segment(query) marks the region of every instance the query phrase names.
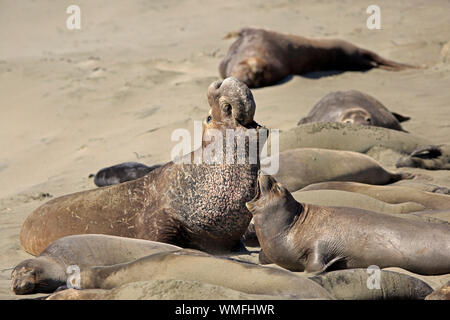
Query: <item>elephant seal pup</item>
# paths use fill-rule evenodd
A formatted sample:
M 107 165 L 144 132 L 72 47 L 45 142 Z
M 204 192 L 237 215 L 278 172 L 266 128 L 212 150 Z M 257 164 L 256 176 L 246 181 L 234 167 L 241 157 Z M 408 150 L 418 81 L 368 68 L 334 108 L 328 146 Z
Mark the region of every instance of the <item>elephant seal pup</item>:
M 426 282 L 408 275 L 385 270 L 367 269 L 348 269 L 329 272 L 316 276 L 310 278 L 318 283 L 328 291 L 334 297 L 339 300 L 391 300 L 395 299 L 410 300 L 422 300 L 434 290 Z M 379 283 L 375 282 L 374 276 L 379 276 Z
M 397 174 L 388 172 L 376 161 L 370 157 L 356 152 L 339 150 L 335 150 L 311 148 L 298 148 L 284 151 L 278 154 L 279 164 L 279 170 L 273 177 L 285 186 L 291 192 L 296 191 L 308 185 L 315 183 L 329 181 L 352 181 L 373 184 L 386 184 L 395 182 L 402 179 L 410 179 L 414 176 L 409 173 L 403 173 Z
M 287 270 L 320 273 L 337 269 L 366 268 L 374 264 L 380 268 L 391 267 L 399 267 L 416 273 L 429 275 L 450 273 L 450 225 L 446 224 L 421 222 L 354 208 L 317 206 L 297 202 L 289 192 L 271 176 L 259 174 L 257 194 L 254 199 L 246 204 L 253 216 L 256 232 L 264 254 L 272 261 Z
M 70 265 L 75 265 L 81 268 L 91 266 L 105 266 L 128 262 L 154 253 L 178 250 L 182 248 L 173 245 L 152 241 L 105 235 L 91 234 L 86 235 L 76 235 L 64 237 L 57 240 L 44 249 L 44 250 L 37 258 L 24 260 L 13 269 L 11 276 L 11 289 L 17 294 L 29 294 L 43 292 L 54 292 L 58 287 L 65 286 L 68 278 L 67 269 Z
M 432 145 L 422 146 L 413 151 L 410 155 L 401 158 L 396 162 L 396 167 L 413 167 L 425 169 L 430 170 L 450 170 L 450 144 L 443 144 L 441 145 Z
M 405 131 L 399 123 L 411 119 L 390 111 L 382 104 L 377 100 L 371 96 L 356 90 L 350 90 L 348 91 L 340 91 L 332 92 L 323 97 L 313 108 L 306 117 L 302 118 L 298 123 L 298 125 L 314 122 L 339 122 L 375 126 L 388 128 L 396 130 Z
M 162 166 L 158 164 L 150 167 L 140 163 L 134 162 L 126 162 L 120 164 L 105 168 L 104 168 L 97 172 L 94 178 L 94 182 L 96 186 L 101 187 L 121 183 L 128 181 L 135 180 L 144 176 L 155 169 Z
M 359 71 L 377 68 L 394 71 L 401 70 L 412 67 L 408 65 L 399 63 L 385 59 L 373 52 L 358 47 L 346 41 L 335 39 L 311 39 L 294 35 L 280 33 L 263 29 L 249 28 L 244 28 L 236 33 L 229 33 L 230 36 L 237 35 L 237 39 L 231 46 L 219 66 L 219 71 L 222 78 L 235 77 L 245 83 L 250 87 L 261 87 L 275 84 L 289 75 L 298 75 L 318 71 L 340 70 L 345 71 Z
M 445 210 L 450 209 L 450 197 L 447 195 L 433 193 L 407 187 L 395 186 L 377 186 L 354 182 L 334 181 L 327 182 L 312 184 L 302 189 L 302 191 L 313 190 L 339 190 L 353 192 L 363 194 L 387 203 L 396 204 L 406 202 L 415 202 L 421 204 L 428 210 Z
M 81 269 L 80 278 L 80 289 L 112 289 L 131 282 L 155 280 L 173 280 L 196 281 L 221 286 L 249 294 L 278 295 L 289 298 L 306 299 L 332 299 L 331 295 L 317 283 L 305 277 L 298 276 L 288 271 L 277 268 L 263 267 L 256 264 L 239 261 L 234 259 L 217 257 L 195 250 L 184 249 L 180 251 L 156 253 L 128 263 L 109 266 L 90 267 Z
M 289 130 L 280 133 L 279 138 L 279 151 L 300 148 L 317 148 L 353 151 L 361 153 L 368 153 L 371 149 L 376 147 L 393 150 L 400 153 L 404 153 L 408 154 L 420 146 L 426 144 L 431 144 L 426 139 L 403 132 L 380 127 L 343 123 L 321 122 L 301 125 Z
M 233 148 L 229 155 L 225 150 L 227 160 L 218 163 L 212 156 L 220 156 L 220 152 L 214 148 L 221 143 L 211 143 L 216 139 L 210 135 L 218 134 L 216 138 L 225 140 L 229 131 L 234 132 L 236 140 L 251 143 L 249 135 L 259 127 L 253 119 L 256 108 L 252 93 L 245 84 L 234 78 L 228 78 L 223 81 L 215 81 L 208 87 L 207 97 L 211 108 L 209 115 L 204 123 L 202 147 L 174 161 L 170 162 L 139 179 L 110 186 L 63 196 L 52 200 L 39 207 L 25 220 L 20 233 L 20 243 L 27 252 L 37 255 L 48 245 L 57 239 L 69 235 L 95 233 L 158 241 L 214 253 L 229 252 L 241 245 L 240 238 L 244 233 L 252 217 L 244 205 L 254 196 L 259 163 L 258 152 L 255 159 L 250 159 L 248 146 L 243 153 L 236 151 L 242 148 Z M 254 134 L 256 140 L 260 134 Z

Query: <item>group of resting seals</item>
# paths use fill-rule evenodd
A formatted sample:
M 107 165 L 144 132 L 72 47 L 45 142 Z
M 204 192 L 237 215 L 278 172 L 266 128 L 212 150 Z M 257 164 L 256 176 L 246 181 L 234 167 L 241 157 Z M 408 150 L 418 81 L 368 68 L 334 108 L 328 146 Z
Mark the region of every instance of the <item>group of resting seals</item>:
M 408 119 L 391 112 L 370 96 L 354 91 L 334 94 L 318 104 L 298 128 L 282 133 L 280 140 L 280 173 L 273 178 L 260 172 L 259 156 L 256 163 L 247 162 L 248 154 L 233 153 L 233 158 L 245 157 L 243 164 L 205 164 L 201 159 L 211 140 L 209 128 L 223 133 L 232 128 L 238 136 L 247 138 L 248 131 L 262 128 L 254 121 L 255 103 L 248 86 L 254 87 L 272 84 L 288 75 L 320 70 L 365 70 L 375 67 L 398 70 L 409 66 L 386 60 L 373 53 L 339 40 L 315 40 L 256 29 L 243 29 L 220 66 L 222 76 L 237 76 L 210 84 L 207 94 L 210 110 L 203 124 L 202 147 L 176 161 L 150 167 L 136 163 L 127 163 L 105 169 L 97 174 L 95 182 L 100 188 L 56 198 L 36 209 L 24 222 L 20 235 L 20 243 L 26 251 L 39 257 L 24 261 L 15 267 L 12 273 L 12 290 L 18 294 L 37 292 L 53 292 L 67 284 L 67 266 L 76 265 L 81 269 L 81 288 L 106 290 L 110 293 L 67 290 L 55 293 L 52 298 L 112 297 L 109 290 L 136 281 L 175 279 L 206 282 L 251 294 L 313 299 L 354 298 L 423 298 L 431 293 L 431 287 L 415 278 L 382 270 L 382 291 L 369 291 L 366 284 L 367 274 L 365 269 L 371 265 L 383 267 L 397 266 L 421 274 L 450 274 L 450 224 L 408 220 L 357 208 L 330 207 L 297 202 L 290 193 L 318 182 L 340 180 L 350 184 L 359 183 L 385 184 L 414 177 L 412 175 L 391 173 L 363 154 L 381 145 L 415 157 L 417 149 L 432 144 L 406 134 L 399 123 Z M 261 266 L 211 254 L 222 254 L 242 248 L 240 240 L 252 220 L 262 250 L 260 262 L 273 262 L 285 269 L 312 273 L 312 277 L 301 277 L 286 270 Z M 441 207 L 445 200 L 425 199 L 417 202 L 421 209 Z M 322 159 L 343 165 L 321 177 Z M 302 171 L 294 168 L 299 162 L 308 163 L 308 159 L 320 159 L 317 167 Z M 356 170 L 347 170 L 345 163 L 359 166 Z M 333 110 L 334 115 L 323 113 L 321 108 Z M 343 122 L 334 124 L 325 124 L 320 121 Z M 339 140 L 339 134 L 347 136 Z
M 196 250 L 185 249 L 164 243 L 104 235 L 89 234 L 83 235 L 68 236 L 57 240 L 50 245 L 36 258 L 23 261 L 15 267 L 12 273 L 12 290 L 18 294 L 40 293 L 53 293 L 56 289 L 67 287 L 68 282 L 82 291 L 71 289 L 54 293 L 47 299 L 114 299 L 112 289 L 119 290 L 129 282 L 176 279 L 188 281 L 198 281 L 231 289 L 265 298 L 328 299 L 423 299 L 432 292 L 431 287 L 424 282 L 411 276 L 383 270 L 380 277 L 382 290 L 370 290 L 367 285 L 369 275 L 365 269 L 343 270 L 310 277 L 303 277 L 282 269 L 271 267 L 266 267 L 229 258 L 213 256 Z M 67 268 L 75 265 L 80 268 L 80 284 L 74 284 L 74 278 L 68 279 Z

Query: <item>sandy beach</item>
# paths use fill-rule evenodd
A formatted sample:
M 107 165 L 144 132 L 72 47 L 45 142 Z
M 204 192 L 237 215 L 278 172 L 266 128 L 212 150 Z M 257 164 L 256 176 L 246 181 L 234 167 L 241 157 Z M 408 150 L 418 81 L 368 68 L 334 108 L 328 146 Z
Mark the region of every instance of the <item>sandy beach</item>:
M 376 4 L 381 8 L 381 30 L 369 30 L 366 26 L 368 1 L 239 1 L 173 0 L 131 1 L 79 0 L 76 4 L 81 8 L 81 30 L 69 30 L 66 26 L 66 9 L 73 1 L 0 0 L 0 151 L 0 294 L 0 299 L 17 299 L 10 289 L 10 269 L 22 260 L 31 257 L 19 245 L 19 234 L 22 223 L 33 210 L 52 198 L 95 187 L 90 175 L 105 167 L 127 161 L 134 161 L 151 165 L 170 161 L 171 150 L 177 142 L 171 141 L 171 132 L 182 127 L 193 133 L 194 120 L 204 120 L 209 109 L 205 91 L 211 82 L 219 79 L 218 66 L 234 39 L 224 39 L 226 34 L 247 26 L 259 27 L 316 38 L 338 38 L 346 40 L 393 60 L 423 67 L 399 72 L 372 70 L 366 72 L 349 72 L 323 77 L 316 75 L 291 77 L 279 85 L 252 90 L 256 103 L 255 120 L 269 128 L 290 129 L 327 93 L 338 90 L 359 90 L 375 97 L 391 110 L 410 117 L 402 126 L 412 134 L 426 138 L 435 143 L 450 143 L 450 26 L 449 22 L 450 2 L 443 0 L 426 1 L 410 0 L 390 1 L 378 0 Z M 189 298 L 189 291 L 197 291 L 192 297 L 217 298 L 250 298 L 227 290 L 192 284 L 179 295 L 158 294 L 153 298 Z M 440 170 L 427 173 L 442 186 L 450 187 L 450 171 Z M 434 288 L 450 279 L 449 275 L 438 277 L 425 277 Z M 256 252 L 249 259 L 258 261 Z M 173 286 L 166 285 L 167 291 L 173 290 Z M 399 171 L 394 166 L 386 168 Z

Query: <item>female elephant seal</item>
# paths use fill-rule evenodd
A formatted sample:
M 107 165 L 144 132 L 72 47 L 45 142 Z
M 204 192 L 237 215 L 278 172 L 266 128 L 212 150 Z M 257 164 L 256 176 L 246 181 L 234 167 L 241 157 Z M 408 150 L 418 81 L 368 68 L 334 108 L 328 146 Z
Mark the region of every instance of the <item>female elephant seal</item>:
M 224 142 L 230 130 L 234 133 L 237 140 L 246 137 L 243 141 L 250 142 L 249 134 L 259 127 L 253 119 L 255 111 L 255 103 L 251 92 L 245 84 L 234 78 L 229 78 L 222 81 L 216 81 L 209 86 L 207 95 L 210 106 L 210 114 L 204 124 L 202 147 L 182 157 L 176 161 L 170 162 L 139 179 L 115 185 L 63 196 L 50 201 L 35 210 L 24 222 L 20 235 L 20 243 L 27 252 L 37 255 L 48 245 L 55 240 L 67 235 L 92 233 L 105 234 L 164 242 L 210 252 L 227 252 L 240 245 L 240 238 L 244 233 L 252 217 L 244 205 L 254 196 L 259 163 L 258 151 L 254 160 L 249 157 L 249 148 L 245 147 L 245 152 L 236 152 L 241 148 L 233 148 L 229 155 L 225 150 L 227 161 L 220 159 L 223 163 L 217 163 L 210 155 L 221 155 L 217 149 L 208 149 L 221 143 L 212 143 L 214 134 Z M 228 156 L 234 157 L 230 164 Z M 256 140 L 259 135 L 254 133 Z
M 53 292 L 59 287 L 65 286 L 68 278 L 67 268 L 72 265 L 76 265 L 80 268 L 91 266 L 105 266 L 129 262 L 148 255 L 161 252 L 180 250 L 181 248 L 173 245 L 152 241 L 105 235 L 91 234 L 86 235 L 76 235 L 64 237 L 52 242 L 37 258 L 24 260 L 13 269 L 11 276 L 11 289 L 17 294 L 28 294 L 42 292 Z
M 390 111 L 382 104 L 377 100 L 371 96 L 356 90 L 350 90 L 348 91 L 340 91 L 332 92 L 323 97 L 313 108 L 306 117 L 302 118 L 297 125 L 314 122 L 337 122 L 350 123 L 383 127 L 396 130 L 405 131 L 399 123 L 410 119 L 409 117 L 405 117 Z
M 434 210 L 443 210 L 450 209 L 450 196 L 428 192 L 413 188 L 400 186 L 393 186 L 389 185 L 385 186 L 377 186 L 355 182 L 341 181 L 331 181 L 329 182 L 325 182 L 312 184 L 302 189 L 302 191 L 315 190 L 337 190 L 353 192 L 363 194 L 387 203 L 396 204 L 406 202 L 415 202 L 423 205 L 425 209 Z
M 314 183 L 329 181 L 351 181 L 381 185 L 395 182 L 404 179 L 410 179 L 414 176 L 409 173 L 392 173 L 387 171 L 376 161 L 372 158 L 363 154 L 351 151 L 335 150 L 312 148 L 299 148 L 280 152 L 277 156 L 279 159 L 279 170 L 273 177 L 285 186 L 291 192 L 295 191 Z M 272 155 L 271 162 L 275 160 Z
M 199 251 L 187 249 L 182 249 L 175 251 L 168 251 L 151 254 L 133 261 L 107 266 L 80 266 L 80 289 L 113 289 L 132 282 L 155 280 L 175 280 L 196 281 L 216 285 L 251 294 L 277 295 L 300 299 L 332 299 L 331 295 L 317 283 L 305 277 L 300 277 L 288 271 L 277 268 L 263 267 L 256 264 L 244 262 L 229 258 L 216 257 Z M 80 261 L 74 257 L 66 262 L 76 264 Z M 47 269 L 51 266 L 45 265 L 43 273 L 48 273 Z
M 346 41 L 334 39 L 311 39 L 299 36 L 280 33 L 263 29 L 245 28 L 229 35 L 237 34 L 238 38 L 231 46 L 228 52 L 221 62 L 219 68 L 220 75 L 224 78 L 231 76 L 237 78 L 245 83 L 250 87 L 259 87 L 271 85 L 292 74 L 298 75 L 316 71 L 339 70 L 346 71 L 355 70 L 368 70 L 372 68 L 379 68 L 389 70 L 401 70 L 411 66 L 387 60 L 373 52 L 358 47 Z
M 317 206 L 297 202 L 287 189 L 270 176 L 261 174 L 258 179 L 258 187 L 256 197 L 246 205 L 253 215 L 256 233 L 264 253 L 270 260 L 284 268 L 291 270 L 321 273 L 327 270 L 357 268 L 366 268 L 374 264 L 380 268 L 389 267 L 399 267 L 416 273 L 428 275 L 450 273 L 450 225 L 409 220 L 392 216 L 354 208 Z
M 351 300 L 390 300 L 395 299 L 422 300 L 434 290 L 426 282 L 408 275 L 390 271 L 373 269 L 353 269 L 341 270 L 329 272 L 316 276 L 310 278 L 318 283 L 333 295 L 336 299 Z

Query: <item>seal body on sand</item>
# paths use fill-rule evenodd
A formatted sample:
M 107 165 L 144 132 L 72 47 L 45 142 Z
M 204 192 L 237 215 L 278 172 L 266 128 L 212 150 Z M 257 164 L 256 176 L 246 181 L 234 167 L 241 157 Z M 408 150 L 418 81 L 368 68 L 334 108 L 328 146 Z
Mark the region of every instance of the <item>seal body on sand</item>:
M 244 233 L 252 217 L 244 205 L 254 196 L 257 175 L 259 168 L 259 159 L 253 162 L 248 157 L 249 147 L 243 155 L 235 148 L 230 156 L 234 157 L 234 163 L 225 162 L 217 163 L 209 155 L 213 154 L 220 155 L 220 152 L 211 152 L 209 148 L 214 140 L 210 135 L 220 132 L 225 140 L 227 130 L 233 131 L 237 140 L 247 136 L 251 128 L 253 133 L 258 126 L 253 119 L 256 108 L 252 94 L 246 85 L 234 78 L 229 78 L 222 81 L 216 81 L 209 86 L 207 95 L 211 109 L 203 129 L 203 143 L 201 148 L 174 161 L 170 162 L 139 179 L 115 185 L 63 196 L 50 201 L 35 210 L 24 222 L 20 235 L 20 243 L 27 252 L 37 255 L 48 245 L 55 240 L 68 235 L 93 233 L 115 235 L 163 242 L 210 252 L 228 252 L 240 245 L 240 238 Z M 206 162 L 202 157 L 206 157 L 213 162 Z
M 304 203 L 327 206 L 352 207 L 381 213 L 402 214 L 412 212 L 416 212 L 426 210 L 423 205 L 413 202 L 406 202 L 395 204 L 387 203 L 363 194 L 352 192 L 337 190 L 300 190 L 293 193 L 292 194 L 297 201 Z
M 398 273 L 390 271 L 380 270 L 375 269 L 369 273 L 370 269 L 348 269 L 329 272 L 316 276 L 310 278 L 318 283 L 333 295 L 336 299 L 353 300 L 390 300 L 394 299 L 413 300 L 422 300 L 433 291 L 428 284 L 421 280 L 408 275 Z M 371 275 L 375 272 L 379 272 L 379 282 L 371 281 Z
M 387 60 L 373 52 L 358 47 L 346 41 L 335 39 L 311 39 L 294 35 L 280 33 L 263 29 L 249 28 L 244 28 L 235 34 L 239 37 L 232 45 L 218 67 L 221 77 L 225 78 L 230 76 L 235 77 L 245 83 L 250 87 L 260 87 L 274 84 L 289 75 L 297 75 L 317 71 L 340 70 L 344 71 L 357 70 L 368 70 L 372 68 L 380 68 L 388 70 L 401 70 L 411 66 Z
M 422 146 L 413 151 L 410 155 L 401 158 L 396 162 L 396 167 L 413 167 L 431 170 L 450 170 L 450 144 L 444 144 L 440 145 L 432 145 Z
M 80 270 L 81 289 L 112 289 L 131 282 L 154 280 L 175 280 L 196 281 L 221 286 L 249 294 L 278 295 L 301 299 L 332 299 L 331 295 L 317 283 L 305 277 L 300 277 L 288 271 L 276 268 L 264 267 L 255 264 L 243 262 L 233 259 L 216 257 L 199 251 L 182 249 L 178 251 L 157 253 L 139 259 L 132 262 L 110 266 L 89 267 Z
M 312 184 L 302 189 L 302 191 L 313 190 L 338 190 L 354 192 L 366 195 L 384 202 L 395 204 L 412 201 L 423 205 L 426 209 L 433 210 L 441 210 L 450 209 L 450 197 L 446 195 L 433 193 L 407 187 L 397 186 L 377 186 L 354 182 L 334 181 L 327 182 Z
M 140 178 L 144 176 L 155 169 L 161 167 L 161 165 L 147 166 L 143 164 L 135 162 L 126 162 L 120 164 L 105 168 L 102 169 L 97 172 L 94 178 L 94 183 L 99 187 L 111 185 L 133 180 Z
M 383 127 L 397 130 L 404 131 L 399 123 L 410 119 L 409 117 L 405 117 L 390 111 L 382 104 L 377 100 L 371 96 L 356 90 L 350 90 L 348 91 L 340 91 L 332 92 L 323 97 L 313 108 L 306 117 L 302 118 L 297 125 L 314 122 L 337 122 L 350 123 Z
M 65 286 L 68 278 L 67 269 L 70 265 L 75 265 L 81 268 L 89 266 L 105 266 L 128 262 L 154 253 L 178 250 L 182 248 L 173 245 L 152 241 L 114 236 L 93 234 L 86 235 L 76 235 L 64 237 L 52 242 L 37 258 L 24 260 L 13 269 L 11 277 L 12 281 L 11 286 L 12 290 L 17 294 L 28 294 L 40 292 L 54 292 L 58 287 Z
M 372 158 L 363 154 L 350 151 L 309 148 L 299 148 L 284 151 L 279 154 L 279 171 L 273 176 L 277 181 L 281 183 L 291 192 L 298 190 L 310 184 L 327 181 L 352 181 L 373 184 L 386 184 L 395 182 L 402 179 L 411 179 L 414 175 L 407 173 L 396 174 L 387 171 L 376 161 Z
M 420 222 L 354 208 L 318 206 L 298 203 L 288 191 L 271 176 L 260 175 L 258 179 L 258 190 L 254 199 L 246 205 L 253 214 L 256 233 L 265 255 L 275 263 L 290 270 L 321 273 L 327 270 L 358 268 L 366 268 L 374 264 L 380 268 L 396 266 L 420 274 L 442 274 L 450 272 L 450 225 L 446 224 Z
M 367 153 L 374 147 L 394 150 L 400 153 L 410 153 L 421 145 L 430 144 L 429 140 L 403 132 L 380 127 L 342 123 L 321 122 L 305 124 L 280 133 L 279 140 L 279 151 L 283 151 L 298 148 L 317 148 L 353 151 L 363 153 Z

